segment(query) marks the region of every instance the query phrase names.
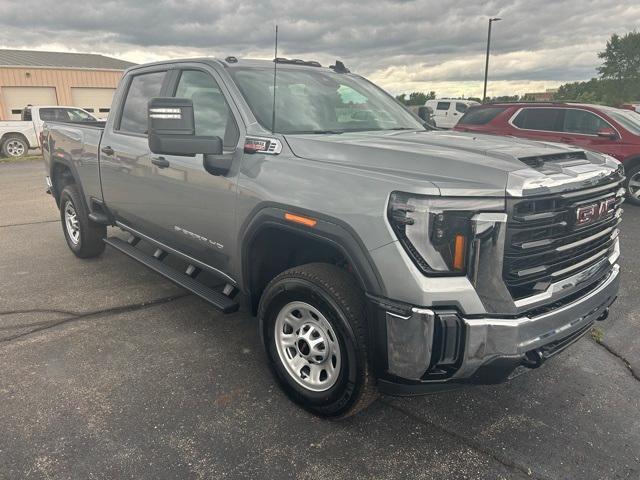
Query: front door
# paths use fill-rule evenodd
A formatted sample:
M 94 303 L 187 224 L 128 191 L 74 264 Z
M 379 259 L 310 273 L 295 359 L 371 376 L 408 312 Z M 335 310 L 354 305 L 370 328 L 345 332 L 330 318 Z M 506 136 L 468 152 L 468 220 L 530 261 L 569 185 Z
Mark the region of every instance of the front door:
M 162 230 L 162 239 L 175 248 L 223 272 L 229 272 L 231 268 L 229 261 L 235 253 L 235 206 L 237 191 L 237 174 L 243 150 L 238 147 L 240 134 L 236 116 L 230 107 L 217 72 L 195 63 L 193 68 L 186 68 L 177 73 L 169 89 L 169 96 L 191 99 L 193 103 L 196 136 L 217 136 L 223 139 L 224 153 L 233 159 L 231 170 L 227 175 L 214 175 L 207 172 L 204 167 L 202 153 L 191 156 L 151 154 L 152 158 L 163 157 L 169 164 L 164 168 L 156 166 L 151 170 L 151 178 L 155 189 L 162 192 L 161 207 L 151 213 L 150 219 Z
M 617 145 L 622 142 L 618 139 L 598 136 L 598 132 L 605 129 L 615 132 L 618 131 L 600 116 L 592 112 L 586 110 L 575 108 L 565 109 L 563 128 L 563 134 L 561 141 L 587 149 L 610 154 L 615 154 Z

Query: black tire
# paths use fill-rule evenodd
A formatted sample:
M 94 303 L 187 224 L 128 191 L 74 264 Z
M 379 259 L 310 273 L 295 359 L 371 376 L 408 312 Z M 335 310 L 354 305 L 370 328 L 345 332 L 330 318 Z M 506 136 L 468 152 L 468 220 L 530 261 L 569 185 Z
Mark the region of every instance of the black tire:
M 75 255 L 80 258 L 90 258 L 98 256 L 104 251 L 105 247 L 103 239 L 106 235 L 106 226 L 93 223 L 88 217 L 88 210 L 82 197 L 76 185 L 70 184 L 65 187 L 61 193 L 60 198 L 60 212 L 62 227 L 68 246 Z M 78 227 L 75 232 L 69 229 L 71 228 L 67 221 L 66 213 L 69 205 L 75 213 L 75 222 L 72 222 Z
M 12 158 L 19 158 L 27 155 L 29 150 L 28 142 L 25 139 L 25 138 L 19 135 L 9 135 L 3 139 L 1 150 L 2 156 Z
M 292 268 L 280 274 L 269 283 L 261 298 L 258 311 L 261 338 L 264 344 L 272 371 L 284 391 L 293 401 L 314 414 L 325 417 L 342 418 L 353 415 L 365 408 L 377 398 L 377 390 L 368 351 L 368 334 L 364 296 L 353 276 L 344 270 L 329 264 L 313 263 Z M 275 338 L 275 327 L 278 314 L 294 302 L 303 302 L 317 309 L 330 325 L 340 347 L 340 367 L 334 384 L 324 392 L 313 391 L 300 384 L 288 371 L 279 354 Z
M 632 187 L 630 184 L 631 181 L 637 182 L 640 181 L 640 163 L 625 172 L 626 176 L 625 186 L 627 193 L 626 197 L 628 202 L 634 205 L 640 206 L 640 196 L 634 196 L 634 189 L 636 192 L 640 191 L 640 187 Z

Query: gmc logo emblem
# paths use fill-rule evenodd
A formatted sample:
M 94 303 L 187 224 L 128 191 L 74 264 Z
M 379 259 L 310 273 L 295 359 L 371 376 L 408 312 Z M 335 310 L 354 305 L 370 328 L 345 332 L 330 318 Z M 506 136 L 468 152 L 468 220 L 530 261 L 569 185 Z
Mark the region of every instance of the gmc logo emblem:
M 584 226 L 595 222 L 607 216 L 613 209 L 617 200 L 614 197 L 597 203 L 577 208 L 576 211 L 576 226 Z

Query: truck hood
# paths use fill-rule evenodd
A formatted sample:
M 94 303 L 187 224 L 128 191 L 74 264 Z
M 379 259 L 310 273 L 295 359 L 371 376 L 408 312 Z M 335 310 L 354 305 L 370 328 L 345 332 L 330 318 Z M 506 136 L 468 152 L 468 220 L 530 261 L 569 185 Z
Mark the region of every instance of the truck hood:
M 470 196 L 504 196 L 511 173 L 530 169 L 529 177 L 547 177 L 542 171 L 531 168 L 519 159 L 576 153 L 588 157 L 583 162 L 598 168 L 593 163 L 602 163 L 591 154 L 587 155 L 581 150 L 562 145 L 524 140 L 519 138 L 472 134 L 452 131 L 376 131 L 335 134 L 284 135 L 294 155 L 302 158 L 355 168 L 378 172 L 382 174 L 405 177 L 409 183 L 428 182 L 437 187 L 443 195 Z

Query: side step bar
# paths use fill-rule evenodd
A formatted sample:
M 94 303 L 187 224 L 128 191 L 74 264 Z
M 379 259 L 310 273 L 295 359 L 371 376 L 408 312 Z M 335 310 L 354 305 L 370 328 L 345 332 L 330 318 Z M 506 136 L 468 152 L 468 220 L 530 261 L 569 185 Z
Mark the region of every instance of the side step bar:
M 136 260 L 196 295 L 213 305 L 224 313 L 231 313 L 238 310 L 239 304 L 223 294 L 204 285 L 185 273 L 180 272 L 165 264 L 159 259 L 145 253 L 129 243 L 117 237 L 104 238 L 105 243 Z

